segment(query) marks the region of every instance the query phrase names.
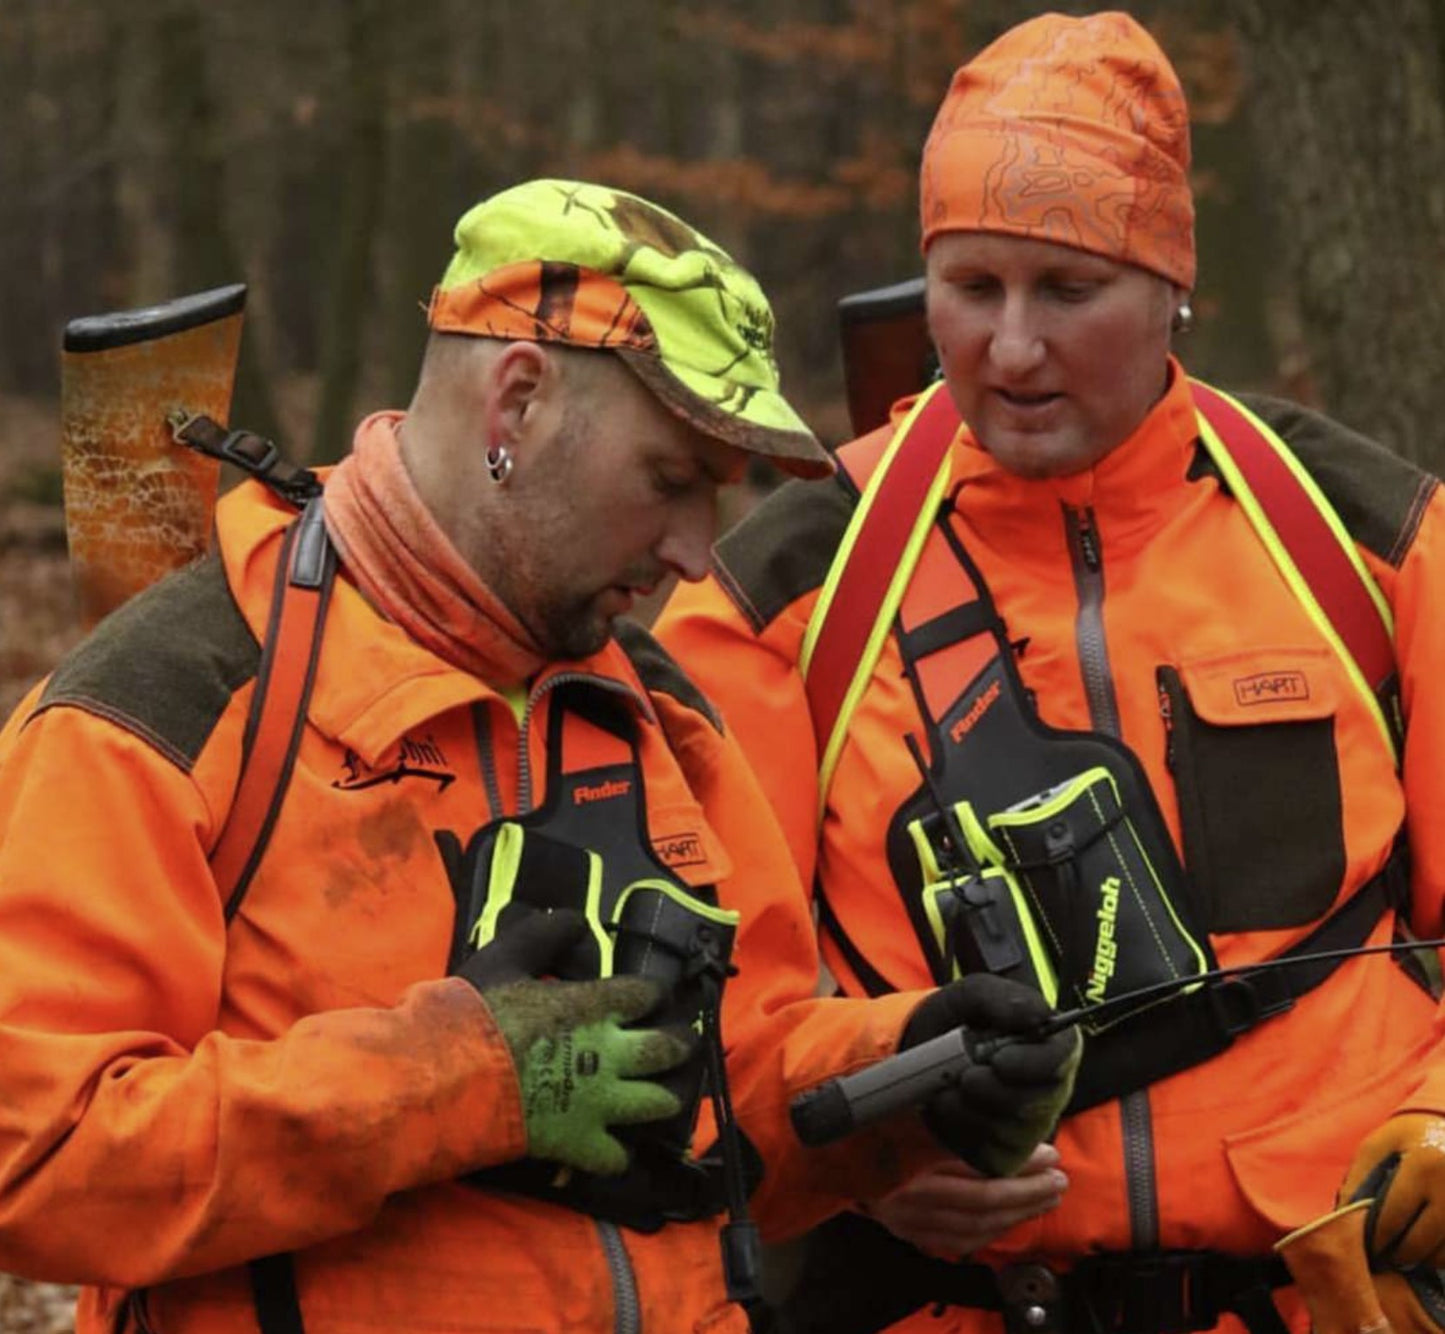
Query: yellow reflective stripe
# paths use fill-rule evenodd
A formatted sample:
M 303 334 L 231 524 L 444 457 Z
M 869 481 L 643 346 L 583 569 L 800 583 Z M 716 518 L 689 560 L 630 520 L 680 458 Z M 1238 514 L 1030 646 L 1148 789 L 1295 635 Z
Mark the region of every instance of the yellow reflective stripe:
M 615 942 L 613 935 L 606 930 L 602 921 L 601 910 L 603 867 L 602 859 L 595 851 L 587 850 L 588 876 L 587 893 L 584 914 L 598 945 L 600 957 L 599 977 L 612 977 Z
M 679 886 L 658 878 L 643 878 L 628 885 L 619 896 L 614 912 L 614 919 L 620 923 L 626 901 L 633 892 L 644 889 L 656 890 L 697 916 L 721 925 L 736 927 L 740 922 L 740 912 L 711 904 L 688 893 Z
M 1399 758 L 1391 729 L 1374 691 L 1299 570 L 1239 468 L 1203 413 L 1195 412 L 1201 436 L 1208 451 L 1292 593 L 1340 660 L 1352 684 L 1363 698 L 1392 758 L 1398 763 Z M 1332 531 L 1370 595 L 1388 634 L 1393 641 L 1393 618 L 1388 605 L 1330 502 L 1277 434 L 1231 396 L 1227 400 L 1241 412 L 1286 465 Z
M 1042 995 L 1051 1007 L 1056 1007 L 1059 999 L 1058 979 L 1051 959 L 1038 932 L 1035 920 L 1016 876 L 1005 868 L 990 868 L 1005 879 L 1023 933 L 1025 946 Z
M 817 822 L 821 825 L 831 783 L 852 714 L 864 692 L 945 491 L 952 469 L 951 450 L 944 458 L 928 490 L 860 658 L 855 667 L 831 733 L 822 748 L 818 774 Z M 941 380 L 920 396 L 896 432 L 864 491 L 832 564 L 804 636 L 799 662 L 800 673 L 806 681 L 816 643 L 832 606 L 837 587 L 851 559 L 854 546 L 891 465 L 923 407 L 935 392 L 947 392 Z
M 484 946 L 495 937 L 497 920 L 502 910 L 511 900 L 526 835 L 521 826 L 512 822 L 504 822 L 498 831 L 489 870 L 487 897 L 481 913 L 470 929 L 469 941 L 476 949 Z
M 1374 604 L 1387 632 L 1393 641 L 1394 625 L 1391 606 L 1360 554 L 1357 546 L 1334 507 L 1314 479 L 1289 447 L 1277 433 L 1240 401 L 1216 388 L 1214 392 L 1227 401 L 1244 416 L 1287 466 L 1337 540 Z
M 942 956 L 947 948 L 947 935 L 946 928 L 938 902 L 939 896 L 950 887 L 941 882 L 941 874 L 930 842 L 924 833 L 921 819 L 916 819 L 908 823 L 906 831 L 913 845 L 919 864 L 921 875 L 923 909 L 938 950 Z

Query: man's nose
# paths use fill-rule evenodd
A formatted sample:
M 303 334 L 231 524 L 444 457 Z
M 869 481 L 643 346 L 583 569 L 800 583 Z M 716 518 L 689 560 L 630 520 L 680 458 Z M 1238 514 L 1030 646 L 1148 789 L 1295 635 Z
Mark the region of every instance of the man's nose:
M 1036 313 L 1026 299 L 1010 296 L 1002 304 L 998 311 L 990 344 L 990 357 L 998 370 L 1012 376 L 1025 374 L 1036 368 L 1044 359 L 1045 347 Z
M 696 497 L 677 514 L 669 525 L 656 551 L 658 558 L 687 582 L 698 582 L 707 575 L 717 531 L 716 494 L 711 491 Z

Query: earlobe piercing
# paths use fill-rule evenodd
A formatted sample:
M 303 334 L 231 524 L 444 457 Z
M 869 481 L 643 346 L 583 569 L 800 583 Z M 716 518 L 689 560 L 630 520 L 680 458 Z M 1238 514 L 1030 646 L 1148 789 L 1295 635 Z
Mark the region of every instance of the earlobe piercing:
M 1190 302 L 1186 301 L 1179 305 L 1174 314 L 1171 324 L 1171 331 L 1177 334 L 1186 334 L 1192 329 L 1194 322 L 1194 315 Z
M 505 484 L 511 474 L 514 464 L 514 456 L 505 446 L 494 445 L 488 447 L 484 457 L 484 461 L 492 481 L 499 486 Z

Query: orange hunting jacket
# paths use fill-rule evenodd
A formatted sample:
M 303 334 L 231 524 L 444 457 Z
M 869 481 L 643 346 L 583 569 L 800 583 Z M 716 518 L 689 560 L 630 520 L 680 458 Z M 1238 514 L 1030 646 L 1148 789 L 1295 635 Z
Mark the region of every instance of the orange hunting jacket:
M 1186 382 L 1177 367 L 1172 388 L 1131 438 L 1091 470 L 1066 478 L 1026 481 L 1002 470 L 964 431 L 954 443 L 951 523 L 990 588 L 1043 721 L 1057 728 L 1115 730 L 1140 758 L 1190 872 L 1211 905 L 1210 937 L 1221 966 L 1257 960 L 1288 947 L 1380 868 L 1404 819 L 1413 860 L 1413 927 L 1440 936 L 1445 914 L 1445 508 L 1437 480 L 1325 419 L 1275 400 L 1247 400 L 1291 445 L 1331 500 L 1392 607 L 1408 737 L 1401 779 L 1368 710 L 1201 451 Z M 1325 1211 L 1362 1136 L 1401 1107 L 1445 1108 L 1440 1017 L 1428 997 L 1387 956 L 1350 960 L 1287 1013 L 1264 1022 L 1215 1059 L 1155 1084 L 1128 1107 L 1116 1100 L 1067 1118 L 1056 1139 L 1071 1185 L 1057 1211 L 1011 1232 L 980 1258 L 995 1263 L 1026 1254 L 1065 1266 L 1085 1252 L 1197 1248 L 1260 1256 L 1287 1231 Z M 865 994 L 849 951 L 892 989 L 926 986 L 929 966 L 888 868 L 883 838 L 891 818 L 920 781 L 902 738 L 923 727 L 890 635 L 842 748 L 819 829 L 817 751 L 798 663 L 802 637 L 856 501 L 840 481 L 782 488 L 720 542 L 712 578 L 673 595 L 657 633 L 714 701 L 748 753 L 782 823 L 804 882 L 820 884 L 838 932 L 823 931 L 823 956 L 847 994 Z M 1211 747 L 1195 780 L 1214 797 L 1192 835 L 1185 837 L 1159 688 L 1161 667 L 1178 673 Z M 1308 685 L 1264 704 L 1231 685 L 1261 672 Z M 914 1317 L 918 1329 L 974 1329 L 995 1318 L 953 1309 L 945 1318 Z M 1091 571 L 1078 534 L 1093 527 L 1097 565 Z M 1389 939 L 1388 917 L 1371 940 Z
M 785 1113 L 790 1094 L 891 1052 L 915 994 L 866 1005 L 813 1000 L 818 968 L 807 904 L 780 836 L 738 749 L 693 686 L 640 628 L 583 662 L 552 665 L 533 683 L 523 723 L 497 692 L 432 656 L 375 614 L 344 577 L 335 586 L 298 765 L 262 866 L 228 931 L 207 859 L 230 805 L 287 508 L 248 482 L 220 503 L 218 551 L 126 604 L 20 706 L 0 742 L 0 1270 L 81 1285 L 80 1330 L 255 1331 L 245 1261 L 291 1251 L 307 1331 L 744 1330 L 742 1311 L 725 1300 L 715 1219 L 637 1234 L 558 1207 L 460 1184 L 460 1174 L 522 1156 L 526 1146 L 518 1086 L 505 1044 L 472 986 L 446 974 L 455 903 L 435 835 L 452 830 L 464 845 L 477 827 L 543 801 L 551 688 L 563 675 L 621 695 L 640 718 L 639 758 L 654 849 L 689 848 L 675 870 L 743 915 L 723 1015 L 738 1120 L 768 1165 L 753 1206 L 774 1233 L 807 1227 L 852 1193 L 887 1187 L 935 1152 L 913 1125 L 859 1153 L 800 1150 Z M 696 1147 L 711 1143 L 711 1110 L 704 1106 Z

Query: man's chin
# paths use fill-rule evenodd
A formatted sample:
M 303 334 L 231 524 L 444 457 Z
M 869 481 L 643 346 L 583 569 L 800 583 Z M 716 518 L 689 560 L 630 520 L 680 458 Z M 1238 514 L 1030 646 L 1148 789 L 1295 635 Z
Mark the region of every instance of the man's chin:
M 552 659 L 583 659 L 600 651 L 613 638 L 615 617 L 605 617 L 590 608 L 548 629 L 547 650 Z

